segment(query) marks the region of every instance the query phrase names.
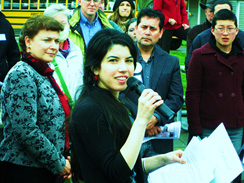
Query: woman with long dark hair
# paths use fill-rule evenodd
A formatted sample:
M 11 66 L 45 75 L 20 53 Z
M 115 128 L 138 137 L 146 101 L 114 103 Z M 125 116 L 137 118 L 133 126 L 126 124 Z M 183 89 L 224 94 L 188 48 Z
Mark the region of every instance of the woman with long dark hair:
M 150 89 L 144 90 L 139 99 L 137 118 L 134 121 L 130 118 L 129 111 L 119 99 L 119 92 L 125 90 L 127 86 L 126 82 L 129 77 L 133 76 L 136 63 L 137 53 L 133 41 L 127 34 L 118 32 L 117 30 L 105 29 L 97 33 L 90 42 L 87 50 L 84 68 L 84 85 L 80 96 L 73 111 L 70 126 L 72 145 L 71 150 L 72 154 L 71 161 L 71 165 L 74 179 L 79 180 L 83 180 L 87 183 L 98 183 L 139 182 L 143 182 L 143 171 L 148 172 L 169 163 L 176 161 L 183 163 L 186 162 L 181 159 L 182 151 L 177 151 L 144 159 L 140 158 L 139 153 L 147 124 L 155 109 L 157 107 L 163 103 L 160 96 L 155 92 Z
M 113 12 L 115 12 L 109 17 L 109 21 L 110 20 L 114 22 L 125 32 L 126 24 L 130 19 L 135 18 L 134 10 L 135 8 L 133 1 L 134 0 L 116 0 L 113 8 Z

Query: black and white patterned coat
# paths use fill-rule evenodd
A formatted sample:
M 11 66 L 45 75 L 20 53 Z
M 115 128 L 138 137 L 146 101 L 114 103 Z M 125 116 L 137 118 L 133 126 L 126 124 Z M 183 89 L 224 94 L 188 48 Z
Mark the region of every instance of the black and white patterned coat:
M 7 75 L 4 82 L 1 93 L 2 105 L 2 121 L 4 125 L 4 138 L 0 146 L 0 161 L 5 161 L 20 165 L 32 167 L 46 168 L 54 174 L 60 173 L 63 169 L 65 165 L 65 159 L 62 154 L 64 150 L 64 139 L 65 135 L 64 130 L 64 123 L 65 115 L 60 101 L 47 76 L 42 76 L 27 63 L 20 61 L 13 67 Z

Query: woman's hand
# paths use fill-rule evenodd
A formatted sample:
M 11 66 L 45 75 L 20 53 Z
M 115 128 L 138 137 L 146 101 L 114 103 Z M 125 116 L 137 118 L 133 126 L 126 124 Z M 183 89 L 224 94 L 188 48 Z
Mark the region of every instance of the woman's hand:
M 61 171 L 59 175 L 63 177 L 63 179 L 67 178 L 70 179 L 72 174 L 71 173 L 70 157 L 67 157 L 65 166 L 63 170 Z
M 183 151 L 181 150 L 178 150 L 174 151 L 167 153 L 163 155 L 164 159 L 163 157 L 165 165 L 168 164 L 175 162 L 184 163 L 187 161 L 181 158 L 181 157 L 183 153 Z
M 149 89 L 145 89 L 142 93 L 138 100 L 138 108 L 137 119 L 139 119 L 145 123 L 146 125 L 152 117 L 153 114 L 155 109 L 159 106 L 162 105 L 163 101 L 159 95 L 157 94 L 159 93 L 152 91 L 154 90 Z
M 144 160 L 144 170 L 147 172 L 149 172 L 166 165 L 174 162 L 185 163 L 187 161 L 181 158 L 183 153 L 183 151 L 181 150 L 175 150 L 177 151 L 168 152 L 170 153 L 162 154 L 158 155 L 147 158 L 142 159 L 143 162 Z
M 126 141 L 122 147 L 121 147 L 120 151 L 128 166 L 132 171 L 138 157 L 141 146 L 142 141 L 144 137 L 147 124 L 151 118 L 153 114 L 156 107 L 160 106 L 163 102 L 160 97 L 157 93 L 150 89 L 144 89 L 142 93 L 138 100 L 138 109 L 137 116 L 133 124 L 128 137 Z

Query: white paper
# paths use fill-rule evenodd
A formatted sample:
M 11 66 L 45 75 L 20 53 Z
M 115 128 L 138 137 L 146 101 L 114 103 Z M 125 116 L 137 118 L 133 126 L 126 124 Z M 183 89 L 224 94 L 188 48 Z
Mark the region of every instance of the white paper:
M 229 183 L 240 174 L 243 170 L 241 162 L 235 150 L 225 129 L 223 123 L 216 128 L 216 130 L 207 138 L 202 139 L 204 140 L 200 140 L 196 137 L 193 137 L 183 153 L 182 158 L 186 159 L 186 164 L 175 163 L 165 166 L 154 171 L 150 173 L 148 179 L 149 183 L 209 183 L 209 182 L 214 183 Z
M 209 164 L 211 164 L 210 160 L 208 160 L 208 155 L 203 153 L 205 147 L 201 146 L 201 143 L 197 137 L 193 137 L 191 141 L 185 150 L 183 155 L 182 158 L 183 158 L 188 162 L 184 164 L 176 163 L 170 164 L 159 169 L 149 174 L 149 178 L 148 179 L 149 183 L 205 183 L 209 182 L 214 178 L 213 173 L 214 167 L 210 167 Z
M 214 145 L 218 152 L 217 161 L 217 165 L 214 173 L 215 177 L 212 183 L 228 183 L 234 180 L 243 170 L 243 168 L 241 162 L 231 141 L 223 124 L 222 122 L 218 127 L 208 138 L 213 145 Z
M 162 132 L 157 135 L 152 137 L 146 137 L 143 139 L 143 143 L 153 139 L 178 139 L 180 138 L 181 126 L 181 122 L 180 121 L 174 122 L 173 122 L 160 127 Z
M 0 41 L 6 41 L 6 37 L 5 34 L 0 34 Z

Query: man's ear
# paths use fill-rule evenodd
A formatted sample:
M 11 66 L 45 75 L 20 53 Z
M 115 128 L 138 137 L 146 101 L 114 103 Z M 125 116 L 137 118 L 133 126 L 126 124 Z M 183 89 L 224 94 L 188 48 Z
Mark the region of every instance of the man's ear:
M 236 29 L 236 36 L 238 34 L 239 30 L 238 26 Z
M 160 39 L 162 37 L 163 33 L 164 29 L 163 31 L 163 27 L 160 32 Z
M 215 37 L 214 29 L 215 28 L 211 27 L 211 32 Z
M 136 24 L 135 26 L 135 31 L 139 30 L 138 29 L 138 26 Z

